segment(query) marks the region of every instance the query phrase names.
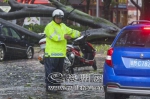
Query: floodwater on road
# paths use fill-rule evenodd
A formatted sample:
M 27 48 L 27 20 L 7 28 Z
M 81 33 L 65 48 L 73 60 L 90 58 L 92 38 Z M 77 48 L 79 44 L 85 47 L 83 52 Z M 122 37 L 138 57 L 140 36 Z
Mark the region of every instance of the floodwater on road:
M 75 71 L 76 73 L 70 76 L 70 80 L 65 80 L 63 84 L 62 82 L 62 86 L 71 86 L 71 88 L 66 90 L 63 90 L 58 93 L 47 93 L 45 92 L 44 73 L 44 67 L 35 59 L 29 60 L 24 59 L 20 60 L 14 60 L 2 62 L 0 64 L 0 89 L 0 99 L 104 99 L 104 95 L 101 82 L 101 78 L 96 78 L 94 78 L 99 80 L 93 80 L 95 79 L 91 78 L 92 82 L 91 83 L 88 77 L 92 75 L 93 78 L 93 74 L 97 74 L 99 72 L 93 72 L 93 70 L 89 70 L 93 68 L 92 67 L 80 68 L 77 72 L 76 68 Z M 79 78 L 80 78 L 80 80 L 74 79 L 75 76 Z M 101 73 L 97 76 L 101 77 Z M 84 73 L 81 72 L 84 71 Z
M 96 55 L 99 57 L 96 57 L 98 69 L 97 71 L 93 71 L 92 67 L 85 67 L 75 68 L 75 74 L 66 76 L 64 76 L 69 78 L 65 79 L 61 86 L 64 87 L 60 89 L 63 89 L 65 86 L 65 90 L 60 91 L 57 93 L 46 93 L 45 89 L 44 76 L 44 66 L 39 63 L 37 59 L 38 54 L 36 53 L 33 59 L 28 60 L 26 59 L 7 60 L 3 62 L 0 63 L 0 99 L 105 99 L 104 96 L 104 92 L 102 86 L 102 68 L 104 61 L 105 57 L 100 57 L 103 55 Z M 150 97 L 144 96 L 132 96 L 128 99 L 150 99 Z

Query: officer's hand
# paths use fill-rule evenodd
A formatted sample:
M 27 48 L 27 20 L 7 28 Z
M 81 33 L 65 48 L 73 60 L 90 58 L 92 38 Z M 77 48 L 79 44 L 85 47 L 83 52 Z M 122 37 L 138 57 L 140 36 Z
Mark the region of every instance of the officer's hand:
M 80 36 L 83 35 L 81 31 L 80 33 Z
M 71 38 L 71 36 L 67 34 L 65 34 L 64 37 L 66 40 L 70 40 Z

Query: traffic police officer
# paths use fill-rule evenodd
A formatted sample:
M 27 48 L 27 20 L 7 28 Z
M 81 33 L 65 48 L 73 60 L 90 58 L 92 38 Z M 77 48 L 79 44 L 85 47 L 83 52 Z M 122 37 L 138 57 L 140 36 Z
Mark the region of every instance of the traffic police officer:
M 48 86 L 55 86 L 59 84 L 52 83 L 50 80 L 52 80 L 49 76 L 51 73 L 56 72 L 62 73 L 63 69 L 64 58 L 66 57 L 66 52 L 67 40 L 71 39 L 72 38 L 76 38 L 80 36 L 80 32 L 76 30 L 70 28 L 63 23 L 62 22 L 62 21 L 64 17 L 64 12 L 62 10 L 58 9 L 57 9 L 53 11 L 52 15 L 53 19 L 45 28 L 44 32 L 46 35 L 46 41 L 45 56 L 45 60 L 44 64 L 45 68 L 45 79 L 46 87 L 46 91 L 48 91 Z

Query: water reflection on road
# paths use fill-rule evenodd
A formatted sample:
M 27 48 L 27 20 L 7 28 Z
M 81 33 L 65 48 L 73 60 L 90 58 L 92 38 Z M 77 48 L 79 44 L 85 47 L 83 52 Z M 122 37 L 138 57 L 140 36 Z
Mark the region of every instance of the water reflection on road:
M 87 81 L 83 81 L 83 79 L 87 75 L 87 78 L 89 75 L 96 74 L 101 75 L 99 71 L 101 71 L 102 70 L 98 70 L 97 72 L 93 72 L 92 67 L 82 68 L 75 70 L 75 75 L 80 76 L 80 77 L 77 78 L 82 78 L 82 81 L 78 79 L 76 81 L 70 82 L 72 81 L 67 82 L 67 81 L 62 84 L 63 85 L 72 85 L 80 87 L 80 89 L 78 88 L 72 90 L 64 91 L 62 91 L 58 93 L 47 93 L 45 92 L 44 73 L 44 67 L 40 64 L 38 63 L 36 59 L 28 60 L 22 59 L 24 60 L 17 60 L 2 62 L 0 64 L 0 99 L 104 99 L 104 93 L 101 87 L 102 86 L 101 76 L 99 76 L 96 80 L 94 76 L 91 76 L 90 81 L 88 80 L 90 79 L 84 79 Z M 128 99 L 150 99 L 150 97 L 146 96 L 132 96 Z M 100 89 L 86 89 L 86 87 L 91 88 L 93 88 L 93 86 L 101 86 L 98 88 Z M 82 76 L 79 74 L 85 74 L 83 75 Z M 91 82 L 94 81 L 96 82 Z

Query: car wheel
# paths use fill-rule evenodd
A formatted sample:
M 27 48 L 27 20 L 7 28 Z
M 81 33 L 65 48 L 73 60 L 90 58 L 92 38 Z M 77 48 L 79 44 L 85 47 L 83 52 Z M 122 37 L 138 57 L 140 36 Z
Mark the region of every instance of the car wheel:
M 0 46 L 0 61 L 3 61 L 5 57 L 5 52 L 4 48 Z
M 129 98 L 129 95 L 116 93 L 109 93 L 105 92 L 105 99 L 125 99 Z
M 26 53 L 26 58 L 28 59 L 32 59 L 34 54 L 33 50 L 30 46 L 30 49 L 29 47 Z
M 94 70 L 97 70 L 96 60 L 94 60 L 94 64 L 92 66 Z

